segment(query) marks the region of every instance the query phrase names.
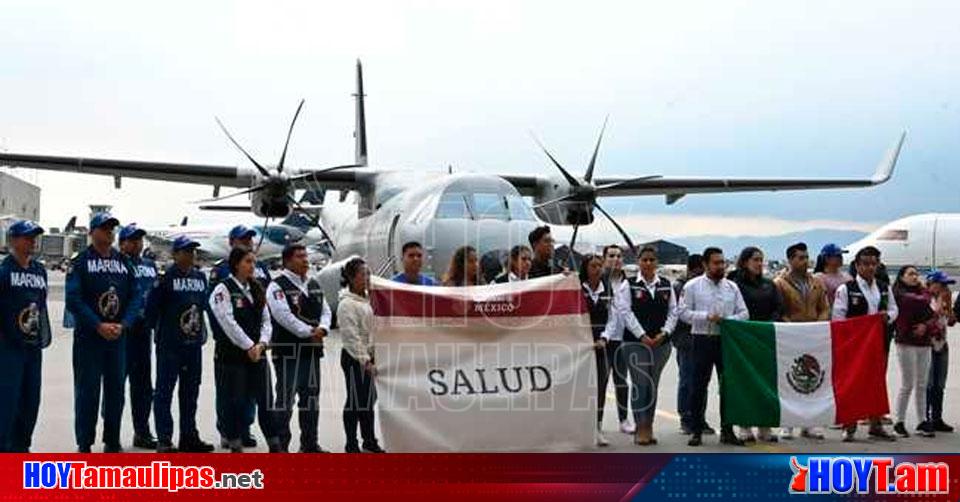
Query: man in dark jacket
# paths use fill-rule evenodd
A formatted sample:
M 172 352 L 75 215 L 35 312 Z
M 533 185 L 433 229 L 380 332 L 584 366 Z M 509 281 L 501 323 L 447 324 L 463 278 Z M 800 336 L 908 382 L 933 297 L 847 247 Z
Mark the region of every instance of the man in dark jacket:
M 143 298 L 130 261 L 113 247 L 114 230 L 120 222 L 107 213 L 97 213 L 92 217 L 89 225 L 92 244 L 71 260 L 71 266 L 66 279 L 66 306 L 76 319 L 73 348 L 75 419 L 75 433 L 80 453 L 89 453 L 95 439 L 97 416 L 101 408 L 101 388 L 103 389 L 104 453 L 120 452 L 120 426 L 124 401 L 124 383 L 126 356 L 126 333 L 142 313 Z
M 542 277 L 562 272 L 562 268 L 557 266 L 554 260 L 554 240 L 551 234 L 549 226 L 544 225 L 534 229 L 528 234 L 528 239 L 534 255 L 529 272 L 529 278 L 533 278 Z

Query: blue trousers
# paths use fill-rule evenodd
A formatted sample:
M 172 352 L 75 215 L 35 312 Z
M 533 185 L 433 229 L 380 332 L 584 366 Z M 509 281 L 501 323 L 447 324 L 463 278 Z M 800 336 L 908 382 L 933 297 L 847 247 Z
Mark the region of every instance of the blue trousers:
M 621 347 L 630 376 L 631 386 L 631 394 L 630 401 L 636 425 L 640 426 L 652 425 L 655 415 L 660 377 L 662 371 L 669 359 L 671 351 L 671 345 L 667 342 L 652 349 L 640 342 L 630 341 L 624 341 Z
M 0 340 L 0 452 L 28 452 L 32 441 L 32 436 L 37 419 L 40 401 L 42 362 L 42 352 L 40 348 L 12 346 Z
M 708 386 L 715 368 L 719 380 L 723 378 L 723 366 L 720 336 L 693 335 L 693 344 L 691 350 L 692 367 L 693 371 L 692 381 L 687 402 L 687 408 L 692 414 L 691 428 L 693 433 L 701 434 L 706 423 L 705 418 L 705 413 L 708 396 Z M 726 422 L 723 404 L 725 400 L 721 392 L 720 397 L 720 410 L 721 428 L 728 431 L 732 430 L 732 426 Z
M 150 436 L 149 420 L 154 394 L 152 379 L 151 346 L 152 330 L 136 327 L 127 334 L 126 351 L 126 376 L 129 381 L 130 403 L 132 421 L 135 434 L 142 436 Z
M 927 420 L 934 422 L 942 420 L 944 393 L 949 366 L 949 354 L 948 347 L 945 346 L 942 350 L 932 352 L 930 372 L 927 389 Z
M 120 445 L 120 428 L 124 403 L 124 383 L 126 371 L 126 336 L 114 341 L 107 341 L 95 333 L 80 335 L 75 332 L 73 346 L 74 393 L 75 415 L 75 430 L 76 440 L 79 447 L 91 447 L 95 440 L 97 420 L 97 413 L 101 405 L 101 387 L 103 391 L 103 417 L 104 421 L 103 442 L 108 445 Z
M 297 402 L 301 450 L 318 446 L 319 400 L 321 379 L 320 354 L 318 348 L 307 344 L 290 344 L 273 346 L 272 353 L 276 377 L 276 410 L 275 423 L 282 446 L 287 449 L 292 438 L 290 426 L 295 398 Z
M 242 360 L 228 360 L 223 362 L 219 369 L 224 385 L 227 400 L 224 419 L 225 436 L 228 441 L 241 440 L 244 430 L 248 427 L 245 415 L 249 404 L 252 400 L 256 406 L 259 426 L 268 443 L 279 440 L 274 423 L 274 416 L 272 409 L 274 402 L 270 366 L 265 358 L 256 363 Z
M 154 398 L 154 417 L 158 441 L 172 444 L 173 428 L 171 409 L 174 388 L 177 387 L 179 412 L 179 430 L 181 441 L 189 437 L 194 438 L 198 436 L 196 424 L 196 415 L 202 371 L 202 346 L 198 345 L 169 347 L 158 345 L 156 349 L 157 373 L 156 392 Z
M 225 421 L 230 400 L 229 394 L 226 388 L 226 383 L 223 378 L 225 373 L 222 370 L 223 363 L 221 357 L 215 356 L 214 363 L 216 427 L 222 438 L 227 438 L 227 426 Z M 245 430 L 240 433 L 245 437 L 250 435 L 250 428 L 254 423 L 256 416 L 256 408 L 254 399 L 250 399 L 246 406 L 242 411 L 245 425 Z M 229 342 L 216 342 L 219 343 L 231 343 Z

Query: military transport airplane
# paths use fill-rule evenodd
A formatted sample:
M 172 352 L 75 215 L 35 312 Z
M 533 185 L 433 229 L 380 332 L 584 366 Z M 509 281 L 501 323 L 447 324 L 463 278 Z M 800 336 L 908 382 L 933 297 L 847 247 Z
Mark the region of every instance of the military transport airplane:
M 633 244 L 626 232 L 598 202 L 601 197 L 663 195 L 669 205 L 689 194 L 866 187 L 882 184 L 891 178 L 904 138 L 902 134 L 869 179 L 683 177 L 648 174 L 633 176 L 601 176 L 595 170 L 603 128 L 583 177 L 572 175 L 547 149 L 540 145 L 559 174 L 555 176 L 536 174 L 434 173 L 368 166 L 362 70 L 359 60 L 356 69 L 355 120 L 355 163 L 348 165 L 328 167 L 306 167 L 285 169 L 284 162 L 294 124 L 304 102 L 296 109 L 278 165 L 268 168 L 256 160 L 219 124 L 232 143 L 248 158 L 254 168 L 222 165 L 206 165 L 6 153 L 0 153 L 0 165 L 112 176 L 118 189 L 124 177 L 213 185 L 214 202 L 246 194 L 251 202 L 240 206 L 200 206 L 205 208 L 251 212 L 262 218 L 285 218 L 296 211 L 310 218 L 331 243 L 335 260 L 358 253 L 366 257 L 373 271 L 382 275 L 398 270 L 399 247 L 407 240 L 419 240 L 426 247 L 425 274 L 441 275 L 456 248 L 469 243 L 483 254 L 501 255 L 514 244 L 525 243 L 528 232 L 540 223 L 573 226 L 573 242 L 579 226 L 592 224 L 595 210 L 611 221 L 629 245 Z M 295 197 L 296 190 L 339 190 L 338 198 L 328 192 L 320 204 L 303 205 Z M 235 187 L 243 190 L 219 198 L 220 187 Z M 524 197 L 532 197 L 532 206 Z

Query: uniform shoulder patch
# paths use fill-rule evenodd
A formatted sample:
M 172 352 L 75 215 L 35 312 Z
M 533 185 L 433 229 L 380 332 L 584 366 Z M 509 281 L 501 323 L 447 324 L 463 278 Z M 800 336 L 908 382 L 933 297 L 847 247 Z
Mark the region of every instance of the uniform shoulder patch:
M 277 300 L 283 300 L 285 299 L 285 295 L 282 289 L 278 288 L 277 288 L 274 293 L 274 298 Z

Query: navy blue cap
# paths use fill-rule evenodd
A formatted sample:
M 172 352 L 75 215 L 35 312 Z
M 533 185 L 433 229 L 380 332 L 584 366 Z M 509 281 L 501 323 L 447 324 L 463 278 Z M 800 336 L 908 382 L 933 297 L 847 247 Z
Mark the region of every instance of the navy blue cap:
M 178 236 L 174 241 L 172 245 L 172 251 L 179 251 L 189 249 L 194 249 L 201 246 L 200 243 L 193 240 L 186 236 Z
M 108 212 L 98 212 L 93 215 L 90 220 L 89 228 L 91 231 L 94 229 L 109 225 L 114 227 L 120 224 L 119 220 L 115 218 Z
M 229 233 L 229 239 L 242 239 L 248 237 L 252 237 L 256 235 L 256 230 L 247 226 L 241 224 L 233 227 Z
M 119 241 L 140 238 L 146 235 L 146 231 L 137 227 L 136 223 L 132 223 L 123 227 L 122 227 L 119 233 Z
M 956 281 L 948 277 L 943 271 L 937 270 L 932 270 L 926 274 L 926 281 L 929 283 L 938 283 L 947 285 L 956 283 Z
M 19 220 L 10 226 L 7 231 L 9 237 L 36 236 L 45 232 L 45 230 L 36 223 L 30 220 Z
M 830 243 L 823 246 L 820 252 L 820 255 L 826 257 L 838 257 L 848 252 L 835 244 L 834 243 Z

